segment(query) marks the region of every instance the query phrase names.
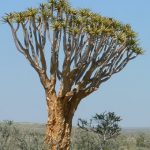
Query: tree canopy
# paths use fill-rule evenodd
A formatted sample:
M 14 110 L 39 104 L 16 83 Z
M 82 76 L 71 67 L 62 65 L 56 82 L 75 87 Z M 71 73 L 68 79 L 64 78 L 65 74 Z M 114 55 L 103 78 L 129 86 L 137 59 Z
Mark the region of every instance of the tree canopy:
M 10 25 L 16 46 L 21 53 L 26 57 L 38 73 L 45 89 L 51 86 L 55 92 L 55 86 L 57 79 L 60 81 L 60 89 L 58 95 L 62 97 L 66 95 L 68 91 L 82 92 L 83 98 L 99 88 L 100 84 L 106 81 L 114 74 L 122 70 L 130 60 L 143 53 L 142 49 L 139 45 L 137 38 L 137 34 L 134 32 L 129 24 L 124 24 L 111 18 L 104 17 L 99 14 L 91 12 L 89 9 L 79 9 L 79 10 L 72 8 L 66 0 L 49 0 L 49 2 L 41 4 L 39 8 L 30 8 L 24 11 L 10 13 L 3 17 L 3 20 Z M 46 43 L 49 43 L 50 48 L 46 53 Z M 50 55 L 50 61 L 46 59 L 46 55 Z M 19 37 L 22 30 L 23 39 Z M 51 83 L 55 83 L 52 87 Z

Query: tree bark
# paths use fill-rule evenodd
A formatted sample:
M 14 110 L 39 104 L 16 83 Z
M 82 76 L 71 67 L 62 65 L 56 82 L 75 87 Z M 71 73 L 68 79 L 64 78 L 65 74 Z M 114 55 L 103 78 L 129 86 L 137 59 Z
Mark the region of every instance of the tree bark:
M 54 92 L 46 92 L 46 98 L 47 102 L 48 114 L 47 128 L 45 142 L 50 147 L 49 150 L 70 150 L 70 143 L 72 124 L 72 119 L 75 111 L 70 102 L 65 98 L 58 98 Z

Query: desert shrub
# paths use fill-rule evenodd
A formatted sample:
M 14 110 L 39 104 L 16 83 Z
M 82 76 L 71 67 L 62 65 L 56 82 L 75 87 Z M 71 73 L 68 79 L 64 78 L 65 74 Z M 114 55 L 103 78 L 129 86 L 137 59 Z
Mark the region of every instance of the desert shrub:
M 73 129 L 71 146 L 71 150 L 98 150 L 99 148 L 99 144 L 97 139 L 97 135 L 94 134 L 90 132 L 82 130 L 78 128 L 74 129 Z
M 0 124 L 0 150 L 45 150 L 47 149 L 46 145 L 43 144 L 44 139 L 44 135 L 34 131 L 28 130 L 20 130 L 14 125 L 12 121 L 4 121 L 4 122 Z
M 147 135 L 143 133 L 139 133 L 136 138 L 136 146 L 140 148 L 150 148 L 150 137 Z
M 5 121 L 0 123 L 0 150 L 47 150 L 48 148 L 49 147 L 43 144 L 44 139 L 45 131 L 44 125 L 23 124 L 13 123 L 15 122 L 9 121 Z M 121 132 L 121 134 L 114 139 L 109 140 L 109 144 L 108 142 L 104 150 L 150 150 L 150 132 L 146 130 L 147 131 L 143 133 L 136 130 L 136 132 L 132 132 L 132 130 L 126 130 Z M 79 128 L 75 127 L 72 131 L 71 146 L 71 150 L 100 150 L 99 145 L 100 141 L 98 137 L 95 133 L 83 130 Z

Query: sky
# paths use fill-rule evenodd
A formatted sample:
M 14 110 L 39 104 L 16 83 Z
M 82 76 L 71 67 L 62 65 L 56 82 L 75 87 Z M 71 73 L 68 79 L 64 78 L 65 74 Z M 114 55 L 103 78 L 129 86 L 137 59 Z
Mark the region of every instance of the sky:
M 109 111 L 114 112 L 122 118 L 121 125 L 123 127 L 150 127 L 150 21 L 149 17 L 150 11 L 150 0 L 86 0 L 70 0 L 71 5 L 76 8 L 89 8 L 93 11 L 107 17 L 111 17 L 121 21 L 123 23 L 129 23 L 138 34 L 140 44 L 143 48 L 145 52 L 144 55 L 140 56 L 129 63 L 125 69 L 119 73 L 114 75 L 111 79 L 101 85 L 98 91 L 94 93 L 81 102 L 75 115 L 73 121 L 73 125 L 76 125 L 79 118 L 89 119 L 97 113 L 101 113 L 105 111 Z M 12 120 L 18 122 L 29 122 L 46 123 L 47 117 L 47 109 L 45 99 L 44 91 L 40 83 L 38 76 L 34 70 L 20 53 L 16 50 L 9 27 L 5 23 L 0 23 L 0 98 L 0 121 L 5 120 Z M 24 10 L 29 7 L 38 7 L 39 4 L 47 0 L 20 0 L 22 1 L 14 0 L 5 0 L 0 3 L 0 18 L 6 13 L 13 11 L 19 11 Z

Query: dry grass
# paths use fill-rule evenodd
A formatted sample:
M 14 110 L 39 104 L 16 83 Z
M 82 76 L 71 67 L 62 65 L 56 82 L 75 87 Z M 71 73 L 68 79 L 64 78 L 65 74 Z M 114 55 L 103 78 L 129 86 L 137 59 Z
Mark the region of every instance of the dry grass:
M 18 123 L 14 123 L 11 121 L 0 122 L 0 150 L 47 150 L 47 146 L 43 144 L 45 130 L 45 126 L 40 124 L 36 124 Z M 110 142 L 106 150 L 150 150 L 150 129 L 125 129 L 119 137 L 115 140 L 110 141 Z M 100 142 L 95 134 L 81 130 L 82 129 L 73 128 L 72 133 L 72 139 L 71 150 L 99 150 L 99 144 Z

